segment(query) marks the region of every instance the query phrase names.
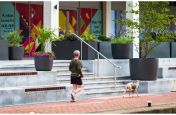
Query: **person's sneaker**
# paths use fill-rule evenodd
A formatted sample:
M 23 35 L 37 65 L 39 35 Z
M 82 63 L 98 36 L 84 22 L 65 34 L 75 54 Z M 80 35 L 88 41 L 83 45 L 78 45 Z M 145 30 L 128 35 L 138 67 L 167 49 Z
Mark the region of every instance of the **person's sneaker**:
M 76 100 L 71 100 L 71 102 L 76 102 Z

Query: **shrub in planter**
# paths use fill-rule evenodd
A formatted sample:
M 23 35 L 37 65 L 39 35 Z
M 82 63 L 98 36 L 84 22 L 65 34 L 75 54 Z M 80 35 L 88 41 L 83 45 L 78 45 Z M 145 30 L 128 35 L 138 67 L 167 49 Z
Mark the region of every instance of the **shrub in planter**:
M 133 40 L 131 38 L 127 38 L 119 37 L 121 38 L 116 38 L 112 40 L 112 55 L 114 59 L 128 59 L 132 57 L 132 48 L 133 44 L 132 46 Z
M 9 44 L 9 59 L 12 60 L 22 60 L 24 55 L 24 48 L 21 44 L 23 37 L 23 35 L 22 37 L 18 31 L 12 31 L 14 32 L 9 32 L 8 35 L 7 40 L 8 38 Z
M 108 58 L 112 58 L 112 54 L 111 45 L 111 41 L 110 43 L 111 39 L 110 37 L 106 37 L 105 35 L 101 35 L 99 36 L 98 37 L 99 42 L 98 45 L 99 43 L 98 48 L 99 52 L 101 53 Z M 102 57 L 100 56 L 100 58 L 104 58 Z
M 161 43 L 156 39 L 161 39 L 162 37 L 166 37 L 164 38 L 169 39 L 173 37 L 166 35 L 168 34 L 161 34 L 165 31 L 169 29 L 171 23 L 176 21 L 176 20 L 175 16 L 169 14 L 169 2 L 162 2 L 164 1 L 158 2 L 154 2 L 148 1 L 150 2 L 139 2 L 139 6 L 138 4 L 137 7 L 140 7 L 140 10 L 135 10 L 125 11 L 128 13 L 136 14 L 140 14 L 140 19 L 138 24 L 138 20 L 128 19 L 124 19 L 117 21 L 119 22 L 124 25 L 124 24 L 129 28 L 132 30 L 137 29 L 139 29 L 140 33 L 140 37 L 139 35 L 140 41 L 140 50 L 139 50 L 141 58 L 131 59 L 130 60 L 130 69 L 131 79 L 134 80 L 155 80 L 157 79 L 158 65 L 158 59 L 154 58 L 147 58 L 151 51 Z M 132 7 L 136 7 L 136 4 L 135 6 L 130 6 Z M 157 34 L 152 34 L 155 33 Z
M 40 52 L 36 52 L 34 58 L 35 67 L 37 71 L 50 71 L 52 70 L 54 55 L 52 52 L 46 52 L 45 49 L 47 41 L 48 43 L 52 43 L 52 42 L 60 39 L 54 34 L 54 30 L 53 30 L 49 28 L 46 28 L 42 27 L 44 28 L 36 27 L 35 25 L 36 31 L 36 36 L 37 34 L 36 40 L 40 43 L 41 47 L 41 51 Z
M 153 48 L 152 51 L 149 52 L 147 56 L 147 58 L 170 58 L 171 53 L 170 44 L 172 40 L 173 39 L 171 39 L 174 33 L 170 31 L 166 30 L 161 33 L 155 33 L 155 38 L 145 42 L 148 42 L 148 45 L 152 44 L 157 46 Z M 154 40 L 153 42 L 151 41 Z M 143 50 L 142 48 L 141 50 Z
M 8 41 L 3 38 L 5 37 L 0 36 L 0 60 L 8 60 L 9 58 L 9 57 L 8 54 L 9 56 L 8 51 Z
M 59 36 L 59 41 L 53 42 L 52 47 L 52 49 L 56 57 L 56 59 L 63 60 L 71 60 L 73 57 L 73 51 L 76 50 L 80 50 L 81 48 L 80 42 L 77 37 L 71 34 L 65 34 L 67 35 L 63 35 Z

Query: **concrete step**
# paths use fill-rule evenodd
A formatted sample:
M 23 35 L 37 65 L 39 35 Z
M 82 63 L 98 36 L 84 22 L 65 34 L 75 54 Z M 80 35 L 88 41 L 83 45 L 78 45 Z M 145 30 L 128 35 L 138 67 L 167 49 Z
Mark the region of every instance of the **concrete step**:
M 100 84 L 98 85 L 105 84 L 114 84 L 116 82 L 113 80 L 106 80 L 104 81 L 96 81 L 84 82 L 84 85 L 95 85 Z
M 68 72 L 69 70 L 69 68 L 61 68 L 56 71 L 57 72 L 64 72 L 62 71 L 66 72 L 64 71 Z M 86 68 L 82 68 L 83 71 L 87 71 L 87 69 Z
M 30 86 L 45 85 L 56 84 L 56 72 L 50 71 L 39 71 L 38 70 L 37 75 L 29 74 L 31 73 L 30 71 L 26 71 L 21 73 L 21 71 L 17 72 L 19 71 L 5 71 L 5 73 L 0 72 L 0 87 L 11 87 L 26 86 Z M 24 73 L 27 73 L 27 75 L 24 75 Z M 35 71 L 34 71 L 35 73 L 37 72 Z
M 116 86 L 116 89 L 113 85 L 113 87 L 106 87 L 102 88 L 104 87 L 100 88 L 101 87 L 97 88 L 90 88 L 88 89 L 84 88 L 84 91 L 86 92 L 93 93 L 91 92 L 95 93 L 98 92 L 96 93 L 102 92 L 103 94 L 105 90 L 105 93 L 107 91 L 118 90 L 119 91 L 124 90 L 124 86 L 120 85 L 122 86 Z
M 71 73 L 58 73 L 57 75 L 58 77 L 61 76 L 70 76 Z M 89 72 L 84 72 L 83 74 L 84 76 L 91 75 L 95 75 L 93 73 Z
M 11 61 L 7 60 L 9 61 L 0 61 L 1 65 L 0 66 L 0 71 L 3 70 L 35 70 L 34 60 L 14 60 L 16 61 L 10 60 Z M 68 68 L 70 61 L 71 60 L 54 60 L 53 67 L 54 68 L 60 68 L 65 67 L 63 68 Z
M 67 95 L 64 95 L 66 91 L 66 88 L 64 86 L 56 85 L 38 85 L 40 86 L 20 87 L 14 87 L 4 88 L 0 88 L 0 95 L 1 93 L 0 100 L 0 106 L 10 106 L 15 105 L 32 104 L 42 103 L 51 102 L 56 102 L 61 101 L 65 99 L 68 99 L 70 95 L 67 98 Z
M 107 90 L 102 90 L 104 89 L 97 91 L 86 91 L 84 92 L 86 96 L 87 95 L 95 95 L 99 94 L 104 95 L 111 95 L 112 93 L 119 94 L 123 92 L 125 90 L 121 89 L 117 89 Z
M 115 88 L 115 85 L 113 84 L 111 85 L 104 85 L 94 86 L 88 85 L 84 87 L 84 90 L 96 89 L 96 90 L 100 89 L 111 88 Z M 116 88 L 124 88 L 126 86 L 124 85 L 116 85 Z
M 100 81 L 105 80 L 109 80 L 107 79 L 112 80 L 115 78 L 112 76 L 98 76 L 100 77 L 92 76 L 86 76 L 82 78 L 83 81 L 90 80 L 94 80 L 92 81 L 98 80 L 102 80 Z M 59 80 L 70 80 L 70 77 L 60 77 L 60 76 L 56 79 Z M 86 73 L 83 75 L 93 75 L 91 74 L 86 74 Z
M 71 75 L 71 73 L 68 68 L 63 67 L 61 68 L 53 68 L 54 71 L 58 72 L 58 74 L 63 73 L 70 73 Z M 82 71 L 84 73 L 89 71 L 85 68 L 83 68 Z
M 96 77 L 92 75 L 85 75 L 85 76 L 83 79 L 82 77 L 83 83 L 90 82 L 97 82 L 97 84 L 100 80 L 101 81 L 114 80 L 114 77 L 110 76 L 98 77 Z M 67 82 L 70 82 L 70 75 L 69 77 L 65 77 L 61 76 L 63 77 L 57 77 L 57 81 L 69 83 Z

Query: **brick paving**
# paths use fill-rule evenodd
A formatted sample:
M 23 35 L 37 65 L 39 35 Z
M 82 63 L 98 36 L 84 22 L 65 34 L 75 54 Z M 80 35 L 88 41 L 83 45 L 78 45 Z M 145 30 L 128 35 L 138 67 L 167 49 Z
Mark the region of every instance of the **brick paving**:
M 71 114 L 77 113 L 75 114 L 84 113 L 94 113 L 107 111 L 116 110 L 122 110 L 138 108 L 146 107 L 146 101 L 152 101 L 152 106 L 155 106 L 169 104 L 176 104 L 176 92 L 168 92 L 170 93 L 154 94 L 140 94 L 137 98 L 135 94 L 133 97 L 128 97 L 127 94 L 124 98 L 121 96 L 116 96 L 99 98 L 83 99 L 78 101 L 74 103 L 70 103 L 70 100 L 62 102 L 49 103 L 41 104 L 25 105 L 6 107 L 0 107 L 0 112 L 1 114 L 8 113 L 8 114 L 15 113 L 42 113 L 46 114 L 51 113 L 51 114 L 60 113 L 68 113 L 66 114 L 73 113 Z

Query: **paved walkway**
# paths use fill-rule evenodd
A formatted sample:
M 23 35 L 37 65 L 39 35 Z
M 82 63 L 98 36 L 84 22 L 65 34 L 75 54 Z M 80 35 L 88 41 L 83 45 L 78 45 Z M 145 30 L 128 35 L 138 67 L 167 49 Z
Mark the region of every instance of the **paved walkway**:
M 146 107 L 146 101 L 152 101 L 152 106 L 155 106 L 169 104 L 176 104 L 176 92 L 169 92 L 171 93 L 155 94 L 140 94 L 137 98 L 135 94 L 133 97 L 129 97 L 127 96 L 123 98 L 122 96 L 117 96 L 100 98 L 86 99 L 80 100 L 74 103 L 70 103 L 69 101 L 53 103 L 37 104 L 33 105 L 29 105 L 6 107 L 0 107 L 0 113 L 24 113 L 46 113 L 44 114 L 52 113 L 50 114 L 59 113 L 97 113 L 108 111 L 116 110 L 116 112 L 123 110 Z

